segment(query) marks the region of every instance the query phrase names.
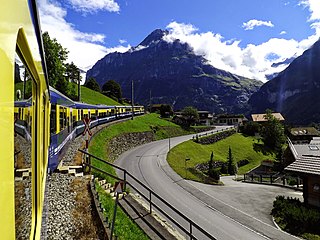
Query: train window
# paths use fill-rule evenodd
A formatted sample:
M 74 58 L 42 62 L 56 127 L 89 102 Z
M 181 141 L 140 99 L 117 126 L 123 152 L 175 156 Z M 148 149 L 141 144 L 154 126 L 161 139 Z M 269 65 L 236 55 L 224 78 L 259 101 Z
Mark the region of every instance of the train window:
M 60 124 L 60 131 L 64 130 L 67 124 L 66 109 L 67 108 L 61 107 L 60 108 L 59 116 Z
M 53 105 L 52 103 L 51 107 L 50 120 L 50 133 L 52 134 L 56 134 L 57 129 L 56 122 L 56 105 Z
M 14 169 L 15 181 L 14 185 L 15 199 L 15 221 L 16 239 L 28 239 L 31 231 L 31 202 L 32 194 L 31 190 L 32 158 L 32 145 L 31 118 L 32 114 L 31 107 L 32 101 L 31 97 L 32 93 L 31 89 L 32 83 L 32 79 L 27 67 L 17 53 L 15 57 L 14 74 L 14 95 L 15 99 L 14 130 Z

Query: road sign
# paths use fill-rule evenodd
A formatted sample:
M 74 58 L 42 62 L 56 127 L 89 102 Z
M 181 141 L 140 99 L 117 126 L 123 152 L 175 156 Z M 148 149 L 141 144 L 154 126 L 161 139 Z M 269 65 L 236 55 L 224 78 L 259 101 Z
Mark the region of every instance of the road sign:
M 119 181 L 121 182 L 116 182 L 114 188 L 114 192 L 117 193 L 122 193 L 123 191 L 123 181 Z
M 92 136 L 92 132 L 91 132 L 89 127 L 90 125 L 91 119 L 90 119 L 87 117 L 86 116 L 83 120 L 84 125 L 85 123 L 85 128 L 83 133 L 83 137 L 86 133 L 87 131 L 89 135 Z

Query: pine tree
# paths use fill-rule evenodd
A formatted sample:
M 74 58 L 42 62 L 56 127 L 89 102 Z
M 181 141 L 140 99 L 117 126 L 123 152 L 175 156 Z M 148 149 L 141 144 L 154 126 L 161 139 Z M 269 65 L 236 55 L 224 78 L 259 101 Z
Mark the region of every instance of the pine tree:
M 209 177 L 210 177 L 215 180 L 218 181 L 220 180 L 220 173 L 219 169 L 215 168 L 214 169 L 213 162 L 214 156 L 212 151 L 211 154 L 209 162 L 208 173 Z
M 209 162 L 209 166 L 208 170 L 211 171 L 213 168 L 213 152 L 211 152 L 211 154 Z
M 234 160 L 233 157 L 231 148 L 229 145 L 228 160 L 228 171 L 229 175 L 235 175 L 237 172 L 237 166 L 235 162 L 234 164 Z

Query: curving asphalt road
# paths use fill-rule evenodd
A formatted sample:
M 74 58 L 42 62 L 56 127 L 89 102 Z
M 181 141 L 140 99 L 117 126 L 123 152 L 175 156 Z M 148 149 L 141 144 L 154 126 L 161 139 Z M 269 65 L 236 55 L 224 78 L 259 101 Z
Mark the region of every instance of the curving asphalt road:
M 229 183 L 224 186 L 213 186 L 187 181 L 182 178 L 173 171 L 167 163 L 166 158 L 169 148 L 169 139 L 154 142 L 140 146 L 122 154 L 116 162 L 116 164 L 126 169 L 163 198 L 172 206 L 177 209 L 217 239 L 242 239 L 246 240 L 267 239 L 298 239 L 278 229 L 272 223 L 271 218 L 265 217 L 264 210 L 272 203 L 274 196 L 279 194 L 294 196 L 299 196 L 299 194 L 287 189 L 270 186 L 265 187 L 257 187 L 258 185 L 239 183 L 232 183 L 229 178 L 225 179 Z M 166 212 L 182 225 L 189 229 L 189 224 L 177 214 L 156 199 L 154 200 Z M 193 135 L 170 138 L 170 146 L 172 147 L 180 143 L 191 139 Z M 194 233 L 198 239 L 208 239 L 205 235 L 193 228 Z M 220 130 L 226 127 L 222 126 L 218 126 L 215 130 Z M 135 184 L 142 191 L 147 194 L 147 192 Z M 233 184 L 242 184 L 237 187 Z

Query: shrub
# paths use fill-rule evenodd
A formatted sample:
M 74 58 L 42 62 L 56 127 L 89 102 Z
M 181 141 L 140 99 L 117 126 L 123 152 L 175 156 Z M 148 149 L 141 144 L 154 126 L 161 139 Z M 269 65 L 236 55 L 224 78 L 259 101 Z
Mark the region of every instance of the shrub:
M 219 181 L 220 179 L 220 173 L 219 169 L 213 168 L 211 169 L 209 169 L 208 173 L 209 177 L 213 178 L 214 180 Z
M 319 210 L 306 205 L 300 202 L 300 200 L 296 198 L 287 198 L 286 200 L 284 196 L 277 196 L 273 204 L 273 208 L 271 213 L 280 227 L 289 232 L 293 234 L 297 234 L 299 235 L 307 232 L 310 233 L 319 233 L 318 227 L 320 223 L 320 212 Z
M 222 164 L 220 171 L 222 174 L 228 174 L 228 170 L 227 165 L 225 162 L 224 164 Z
M 237 164 L 239 168 L 248 164 L 249 162 L 249 160 L 245 159 L 238 161 Z
M 240 127 L 240 131 L 244 134 L 250 136 L 255 136 L 255 133 L 259 133 L 261 128 L 260 124 L 255 122 L 248 122 L 248 123 Z
M 212 144 L 219 141 L 224 139 L 236 133 L 236 130 L 234 129 L 226 131 L 216 133 L 212 135 L 205 137 L 198 138 L 198 136 L 196 136 L 196 138 L 195 142 L 202 144 Z

